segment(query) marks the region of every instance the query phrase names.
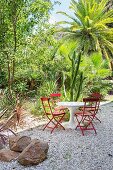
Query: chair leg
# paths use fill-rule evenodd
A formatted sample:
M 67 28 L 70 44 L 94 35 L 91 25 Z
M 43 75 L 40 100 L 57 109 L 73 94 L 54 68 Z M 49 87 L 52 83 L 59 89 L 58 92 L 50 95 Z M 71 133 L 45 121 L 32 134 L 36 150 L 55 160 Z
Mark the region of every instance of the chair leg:
M 93 115 L 89 117 L 92 119 L 92 122 L 94 118 L 95 119 L 99 121 L 101 123 L 100 119 L 99 118 L 98 119 L 96 115 Z
M 87 130 L 94 130 L 95 132 L 95 134 L 97 134 L 96 130 L 92 122 L 93 120 L 93 118 L 89 116 L 86 116 L 82 117 L 82 119 L 80 121 L 76 115 L 76 119 L 78 123 L 78 126 L 77 124 L 76 129 L 79 127 L 81 131 L 83 136 L 84 136 L 84 131 Z M 81 125 L 82 122 L 84 125 L 85 121 L 89 122 L 87 123 L 87 127 L 86 128 Z M 92 126 L 92 128 L 88 128 L 88 126 Z
M 60 121 L 61 122 L 65 115 L 63 115 L 58 121 L 54 116 L 54 120 L 56 121 L 56 124 L 52 130 L 51 133 L 55 130 L 54 129 L 58 127 L 59 124 L 65 131 L 65 128 L 61 125 Z
M 54 130 L 54 129 L 58 127 L 59 124 L 65 131 L 65 128 L 61 125 L 60 121 L 61 122 L 65 115 L 64 113 L 63 117 L 62 115 L 59 120 L 58 121 L 56 117 L 58 117 L 59 118 L 58 116 L 54 116 L 50 119 L 48 116 L 49 121 L 45 126 L 43 129 L 44 131 L 46 128 L 47 127 L 53 129 L 51 130 L 51 134 Z M 55 124 L 54 125 L 54 127 L 49 127 L 47 126 L 51 123 Z M 54 119 L 55 121 L 56 122 L 53 121 Z
M 95 116 L 96 120 L 98 120 L 101 124 L 101 120 Z
M 84 136 L 84 130 L 82 128 L 81 124 L 83 120 L 83 117 L 80 121 L 76 115 L 76 119 L 78 123 L 78 124 L 75 129 L 75 130 L 79 127 L 81 131 L 83 136 Z
M 91 123 L 91 124 L 95 132 L 95 134 L 97 134 L 96 130 L 92 122 Z
M 62 125 L 61 123 L 65 115 L 63 115 L 59 120 L 59 121 L 55 119 L 57 118 L 54 118 L 57 123 L 57 125 L 59 125 L 64 129 L 65 129 Z
M 89 126 L 90 124 L 95 132 L 95 134 L 97 134 L 96 130 L 93 124 L 91 118 L 90 120 L 90 116 L 88 116 L 89 120 Z
M 44 132 L 45 129 L 50 123 L 51 122 L 54 124 L 53 120 L 52 122 L 53 118 L 53 116 L 50 120 L 48 117 L 49 121 L 45 126 L 43 129 Z

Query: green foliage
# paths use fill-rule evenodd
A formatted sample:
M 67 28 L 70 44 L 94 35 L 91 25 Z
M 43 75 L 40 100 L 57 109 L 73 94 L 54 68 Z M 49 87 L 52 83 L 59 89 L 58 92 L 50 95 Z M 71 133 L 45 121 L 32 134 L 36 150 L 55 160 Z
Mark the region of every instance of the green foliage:
M 87 86 L 87 87 L 86 91 L 87 89 L 86 94 L 89 94 L 93 92 L 100 92 L 104 97 L 108 92 L 108 91 L 112 90 L 113 86 L 110 82 L 111 81 L 104 80 L 97 78 L 99 79 L 95 79 L 92 81 L 93 82 L 88 85 L 90 86 Z
M 18 95 L 21 101 L 28 96 L 36 98 L 36 101 L 31 101 L 25 105 L 30 108 L 28 109 L 35 115 L 42 114 L 42 106 L 40 101 L 40 97 L 50 95 L 50 93 L 61 92 L 63 100 L 79 100 L 90 92 L 93 91 L 100 91 L 105 94 L 110 88 L 109 83 L 104 80 L 107 77 L 112 73 L 108 70 L 109 64 L 107 60 L 112 56 L 113 48 L 112 40 L 113 38 L 113 30 L 107 26 L 113 19 L 113 10 L 105 11 L 105 7 L 107 2 L 106 0 L 100 1 L 94 0 L 86 1 L 80 0 L 76 2 L 72 0 L 71 7 L 75 16 L 71 17 L 63 12 L 71 21 L 67 22 L 68 21 L 62 23 L 66 23 L 66 27 L 60 29 L 63 33 L 62 35 L 63 39 L 59 41 L 60 34 L 58 34 L 58 27 L 49 24 L 50 11 L 53 7 L 51 1 L 37 0 L 34 1 L 30 0 L 19 0 L 15 1 L 9 0 L 2 0 L 0 3 L 0 75 L 0 87 L 5 89 L 3 100 L 1 102 L 2 107 L 7 106 L 14 108 Z
M 83 89 L 82 91 L 84 95 L 88 95 L 86 94 L 96 91 L 100 92 L 105 95 L 105 93 L 106 93 L 113 87 L 108 83 L 106 82 L 105 78 L 111 75 L 111 71 L 109 69 L 109 63 L 105 60 L 102 59 L 102 54 L 100 53 L 93 53 L 90 57 L 86 56 L 85 55 L 82 61 L 80 66 L 80 70 L 82 70 L 84 74 L 84 79 L 85 77 L 83 84 Z
M 49 12 L 52 7 L 52 3 L 48 1 L 38 0 L 34 1 L 30 0 L 30 1 L 24 0 L 26 1 L 20 0 L 15 1 L 9 0 L 7 1 L 3 0 L 0 4 L 0 23 L 1 21 L 0 28 L 0 58 L 1 56 L 0 63 L 1 77 L 0 81 L 7 82 L 0 85 L 3 87 L 8 88 L 9 96 L 12 99 L 12 90 L 20 94 L 26 94 L 27 91 L 37 89 L 43 81 L 43 77 L 44 73 L 42 64 L 48 62 L 48 58 L 52 57 L 54 50 L 54 46 L 56 45 L 56 41 L 53 35 L 54 33 L 54 28 L 50 26 L 48 22 L 49 16 Z
M 27 90 L 27 84 L 24 82 L 16 82 L 16 84 L 14 84 L 13 90 L 18 94 L 24 95 Z
M 67 17 L 71 21 L 63 21 L 58 24 L 63 24 L 66 26 L 59 29 L 60 32 L 63 32 L 63 38 L 62 40 L 65 44 L 70 42 L 74 45 L 73 48 L 69 49 L 63 48 L 65 49 L 65 53 L 68 57 L 67 52 L 72 62 L 71 64 L 72 70 L 70 70 L 71 74 L 70 83 L 70 100 L 78 100 L 83 91 L 82 89 L 87 87 L 87 83 L 90 82 L 95 86 L 93 82 L 102 82 L 99 80 L 101 80 L 109 75 L 110 75 L 110 71 L 108 69 L 108 62 L 106 66 L 106 62 L 107 61 L 103 60 L 102 56 L 108 60 L 110 63 L 110 57 L 112 57 L 109 52 L 113 53 L 113 45 L 112 41 L 113 37 L 113 32 L 112 28 L 109 28 L 108 25 L 109 23 L 113 22 L 113 10 L 106 11 L 105 9 L 108 2 L 108 0 L 99 1 L 95 0 L 86 1 L 80 0 L 78 1 L 72 0 L 71 3 L 70 7 L 73 11 L 74 15 L 72 16 L 69 15 L 64 12 L 59 12 L 61 13 Z M 76 55 L 72 55 L 73 51 L 73 49 L 76 51 L 77 57 L 74 57 Z M 84 55 L 88 55 L 87 59 Z M 98 52 L 100 54 L 98 54 L 94 52 Z M 84 57 L 85 58 L 86 61 L 84 61 Z
M 2 87 L 6 86 L 6 73 L 4 71 L 0 71 L 0 88 L 4 88 Z
M 4 94 L 1 100 L 0 104 L 0 108 L 8 108 L 10 110 L 14 109 L 16 104 L 16 95 L 13 90 L 12 92 L 11 90 L 12 95 L 12 99 L 9 95 L 8 89 L 5 89 Z
M 45 81 L 41 87 L 39 88 L 39 92 L 40 96 L 48 96 L 52 93 L 58 92 L 57 91 L 57 86 L 56 82 L 52 81 Z
M 35 116 L 41 116 L 42 114 L 41 108 L 39 106 L 37 101 L 35 100 L 37 99 L 31 100 L 33 99 L 28 99 L 24 101 L 23 107 L 26 111 L 27 109 L 28 114 L 33 114 Z
M 79 66 L 79 70 L 76 77 L 75 81 L 72 80 L 74 80 L 74 75 L 76 71 L 78 61 L 77 57 L 78 57 L 76 53 L 76 55 L 72 55 L 71 52 L 71 50 L 67 48 L 66 48 L 65 44 L 63 45 L 61 47 L 61 51 L 63 49 L 66 49 L 63 51 L 65 56 L 66 53 L 66 55 L 71 62 L 69 63 L 69 60 L 68 63 L 70 64 L 70 69 L 66 70 L 65 74 L 65 78 L 63 86 L 65 87 L 65 100 L 69 100 L 69 92 L 71 88 L 73 91 L 73 99 L 74 101 L 80 99 L 78 100 L 82 99 L 82 97 L 86 96 L 93 91 L 96 91 L 100 89 L 101 93 L 105 95 L 112 87 L 108 83 L 104 83 L 106 82 L 104 79 L 112 74 L 109 68 L 109 64 L 108 61 L 102 58 L 102 54 L 99 52 L 92 53 L 91 55 L 85 56 L 87 55 L 82 56 L 81 62 L 80 62 Z M 71 55 L 68 56 L 68 54 L 71 54 Z M 72 83 L 73 82 L 73 86 L 72 88 Z M 62 47 L 63 46 L 65 47 L 62 48 Z
M 71 18 L 71 21 L 70 22 L 64 21 L 59 23 L 68 25 L 67 27 L 63 27 L 60 31 L 62 31 L 64 34 L 64 40 L 67 41 L 67 39 L 72 41 L 72 40 L 77 42 L 77 46 L 76 49 L 79 53 L 81 51 L 84 53 L 88 54 L 95 51 L 101 51 L 107 59 L 111 57 L 112 56 L 108 56 L 108 50 L 110 50 L 112 54 L 113 52 L 113 46 L 112 42 L 113 36 L 113 30 L 106 25 L 112 22 L 113 22 L 113 10 L 105 11 L 105 10 L 108 0 L 99 1 L 95 0 L 86 1 L 80 0 L 78 1 L 72 0 L 70 8 L 73 10 L 74 16 L 70 16 L 64 12 L 60 12 L 64 15 L 67 16 L 70 21 Z

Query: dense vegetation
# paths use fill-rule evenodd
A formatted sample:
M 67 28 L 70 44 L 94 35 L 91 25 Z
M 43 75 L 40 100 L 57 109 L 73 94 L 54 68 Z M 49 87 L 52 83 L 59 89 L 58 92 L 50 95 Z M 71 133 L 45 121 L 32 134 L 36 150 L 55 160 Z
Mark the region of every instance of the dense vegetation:
M 111 7 L 109 11 L 105 9 L 108 4 L 108 0 L 80 0 L 77 2 L 73 0 L 71 1 L 70 8 L 73 12 L 75 16 L 70 16 L 62 12 L 65 15 L 69 18 L 69 22 L 65 21 L 56 25 L 49 24 L 50 15 L 54 5 L 50 1 L 40 0 L 2 0 L 0 3 L 0 74 L 0 87 L 3 91 L 3 96 L 1 104 L 1 107 L 8 106 L 14 107 L 18 97 L 23 100 L 27 97 L 32 97 L 37 99 L 37 104 L 39 108 L 39 102 L 40 96 L 46 96 L 53 92 L 61 91 L 65 100 L 79 100 L 84 96 L 85 96 L 92 91 L 99 91 L 105 95 L 113 87 L 106 78 L 111 76 L 112 70 L 112 64 L 113 42 L 113 28 L 108 25 L 113 22 L 113 11 Z M 62 24 L 67 24 L 64 26 L 60 25 Z

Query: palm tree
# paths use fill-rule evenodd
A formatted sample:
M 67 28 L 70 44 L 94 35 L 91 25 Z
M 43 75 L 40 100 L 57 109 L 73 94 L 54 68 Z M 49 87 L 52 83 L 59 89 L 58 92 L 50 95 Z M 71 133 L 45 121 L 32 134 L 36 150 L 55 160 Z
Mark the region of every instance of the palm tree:
M 60 31 L 64 33 L 63 34 L 64 41 L 71 41 L 76 42 L 76 51 L 78 54 L 78 58 L 77 71 L 72 81 L 72 88 L 70 93 L 71 95 L 70 99 L 73 100 L 73 90 L 75 86 L 74 84 L 76 80 L 77 75 L 79 68 L 80 63 L 82 54 L 89 54 L 96 51 L 100 51 L 106 58 L 110 60 L 108 51 L 112 52 L 113 54 L 113 28 L 108 27 L 108 24 L 113 22 L 113 10 L 111 9 L 108 11 L 106 11 L 106 6 L 108 2 L 108 0 L 82 0 L 78 0 L 78 2 L 74 1 L 76 0 L 71 0 L 71 3 L 70 7 L 73 11 L 74 12 L 74 16 L 69 15 L 64 12 L 59 12 L 66 16 L 71 20 L 69 21 L 63 21 L 58 24 L 66 24 L 65 26 L 60 29 Z
M 89 53 L 93 51 L 96 51 L 101 50 L 105 55 L 107 58 L 107 49 L 108 49 L 113 52 L 113 43 L 112 45 L 113 37 L 113 29 L 110 28 L 106 25 L 108 24 L 112 22 L 113 22 L 113 11 L 111 8 L 109 11 L 105 11 L 106 6 L 109 0 L 101 0 L 101 2 L 98 1 L 100 0 L 79 0 L 77 3 L 75 0 L 71 0 L 71 4 L 70 8 L 73 10 L 74 14 L 74 17 L 70 16 L 64 12 L 59 12 L 71 19 L 72 21 L 69 22 L 65 21 L 59 23 L 62 24 L 68 24 L 68 26 L 66 27 L 64 27 L 60 30 L 65 34 L 63 34 L 66 40 L 73 40 L 77 42 L 77 51 L 81 51 L 84 53 Z

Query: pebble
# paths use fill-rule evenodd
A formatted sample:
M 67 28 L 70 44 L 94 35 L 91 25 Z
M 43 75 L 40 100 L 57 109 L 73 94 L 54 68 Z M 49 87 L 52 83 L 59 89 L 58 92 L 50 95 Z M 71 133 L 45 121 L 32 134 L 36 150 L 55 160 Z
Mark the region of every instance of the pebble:
M 56 130 L 51 134 L 49 130 L 42 131 L 42 127 L 38 127 L 32 128 L 32 131 L 26 130 L 20 133 L 23 135 L 27 135 L 31 137 L 32 139 L 35 138 L 43 140 L 48 142 L 49 144 L 48 158 L 43 162 L 40 164 L 36 166 L 25 167 L 20 165 L 17 161 L 13 161 L 9 163 L 1 162 L 0 163 L 0 170 L 113 170 L 113 111 L 112 113 L 113 107 L 113 102 L 110 103 L 102 106 L 101 107 L 101 112 L 98 113 L 98 116 L 101 121 L 101 124 L 97 121 L 94 122 L 94 125 L 97 131 L 97 135 L 95 135 L 94 131 L 89 131 L 85 132 L 85 136 L 82 136 L 81 132 L 78 128 L 78 130 L 64 130 L 58 129 Z

